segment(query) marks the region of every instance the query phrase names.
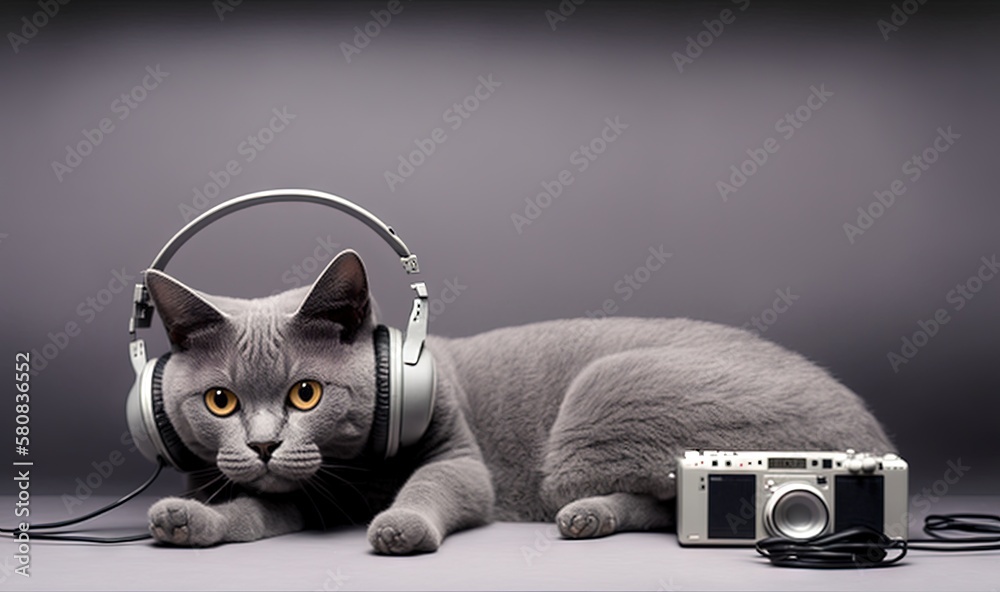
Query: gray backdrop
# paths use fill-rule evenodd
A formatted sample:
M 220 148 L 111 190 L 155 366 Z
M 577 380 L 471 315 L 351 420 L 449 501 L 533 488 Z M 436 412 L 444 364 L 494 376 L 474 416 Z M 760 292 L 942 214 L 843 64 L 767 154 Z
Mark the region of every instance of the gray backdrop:
M 3 202 L 0 211 L 2 356 L 34 350 L 37 374 L 31 379 L 30 447 L 35 491 L 68 495 L 67 514 L 87 506 L 88 489 L 112 496 L 137 484 L 151 467 L 123 441 L 125 396 L 133 378 L 126 356 L 130 288 L 121 291 L 119 276 L 135 276 L 193 211 L 245 192 L 291 185 L 328 190 L 356 201 L 391 223 L 419 256 L 434 299 L 432 331 L 454 337 L 509 325 L 610 310 L 617 316 L 684 316 L 738 325 L 758 320 L 765 336 L 816 360 L 868 400 L 911 463 L 913 495 L 996 492 L 1000 283 L 984 263 L 997 253 L 1000 204 L 996 198 L 997 8 L 987 3 L 814 3 L 807 7 L 741 1 L 673 5 L 612 2 L 464 3 L 403 2 L 385 25 L 389 2 L 327 5 L 247 0 L 227 11 L 205 2 L 136 6 L 73 2 L 44 19 L 36 2 L 6 4 L 0 23 L 9 43 L 0 49 Z M 333 250 L 355 247 L 367 262 L 378 301 L 391 322 L 402 323 L 409 295 L 404 275 L 390 249 L 354 220 L 316 206 L 266 206 L 226 219 L 188 244 L 168 270 L 186 283 L 211 293 L 257 297 L 313 279 Z M 13 376 L 8 375 L 1 431 L 14 432 Z M 167 348 L 158 322 L 146 335 L 154 354 Z M 956 483 L 943 481 L 949 464 L 966 466 Z M 157 489 L 175 491 L 180 479 L 171 474 Z M 661 265 L 649 249 L 671 254 Z

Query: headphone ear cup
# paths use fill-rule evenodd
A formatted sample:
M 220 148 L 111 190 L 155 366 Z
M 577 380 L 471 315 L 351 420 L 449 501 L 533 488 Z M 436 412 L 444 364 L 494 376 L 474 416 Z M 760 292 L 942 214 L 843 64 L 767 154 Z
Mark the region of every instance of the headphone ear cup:
M 126 401 L 126 418 L 130 436 L 133 444 L 148 461 L 155 463 L 159 463 L 162 456 L 155 431 L 151 410 L 151 389 L 149 385 L 153 369 L 159 360 L 155 358 L 145 362 L 137 374 Z
M 390 334 L 388 328 L 383 325 L 378 325 L 374 330 L 373 339 L 375 362 L 375 401 L 373 422 L 369 439 L 369 443 L 372 454 L 378 459 L 385 459 L 388 447 L 391 407 L 391 351 Z
M 430 425 L 434 409 L 436 393 L 436 371 L 434 358 L 424 345 L 415 364 L 401 364 L 401 384 L 399 390 L 398 414 L 400 418 L 398 422 L 398 447 L 406 447 L 415 444 L 421 439 Z
M 170 355 L 169 353 L 157 359 L 153 370 L 149 396 L 153 399 L 151 407 L 153 423 L 162 443 L 161 456 L 176 469 L 182 472 L 189 472 L 209 466 L 207 462 L 192 452 L 183 442 L 170 421 L 166 413 L 162 393 L 162 384 L 164 369 Z

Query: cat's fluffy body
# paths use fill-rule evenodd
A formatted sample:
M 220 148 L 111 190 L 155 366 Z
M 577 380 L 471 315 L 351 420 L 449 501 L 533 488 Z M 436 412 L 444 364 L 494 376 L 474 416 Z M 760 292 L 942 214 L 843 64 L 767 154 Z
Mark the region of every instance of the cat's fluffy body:
M 684 449 L 775 450 L 890 450 L 885 433 L 855 394 L 807 359 L 746 331 L 712 323 L 683 319 L 612 318 L 560 320 L 496 330 L 464 339 L 430 341 L 446 381 L 457 385 L 455 392 L 493 477 L 498 520 L 549 520 L 560 507 L 586 492 L 590 495 L 618 492 L 647 493 L 664 500 L 674 496 L 674 482 L 668 476 Z
M 147 283 L 174 346 L 163 381 L 165 409 L 185 443 L 235 484 L 222 504 L 166 497 L 150 509 L 151 530 L 158 540 L 184 546 L 256 539 L 332 522 L 370 520 L 369 540 L 378 552 L 394 554 L 436 550 L 447 533 L 492 520 L 555 520 L 564 536 L 585 537 L 671 525 L 675 457 L 685 449 L 786 449 L 891 451 L 893 445 L 857 395 L 805 358 L 743 330 L 687 319 L 560 320 L 496 330 L 461 339 L 428 338 L 426 346 L 437 363 L 437 395 L 431 424 L 423 439 L 388 462 L 374 462 L 365 455 L 374 402 L 374 313 L 363 265 L 351 250 L 336 257 L 313 286 L 262 299 L 248 300 L 205 296 L 156 271 L 147 273 Z M 287 405 L 289 385 L 307 379 L 321 382 L 325 390 L 316 408 L 304 413 Z M 240 408 L 233 416 L 217 418 L 205 409 L 204 392 L 213 387 L 227 387 L 239 396 Z M 263 441 L 281 442 L 266 463 L 248 444 Z M 196 486 L 218 476 L 211 469 L 191 480 Z

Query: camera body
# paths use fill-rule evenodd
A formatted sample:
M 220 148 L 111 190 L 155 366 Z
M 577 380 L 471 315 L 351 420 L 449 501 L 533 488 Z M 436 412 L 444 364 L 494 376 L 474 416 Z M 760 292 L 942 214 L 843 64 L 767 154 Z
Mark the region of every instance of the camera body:
M 677 464 L 677 531 L 681 545 L 753 545 L 760 539 L 777 536 L 799 541 L 844 530 L 853 526 L 868 526 L 897 539 L 906 540 L 908 523 L 907 514 L 908 464 L 896 454 L 878 455 L 854 452 L 772 451 L 686 451 Z

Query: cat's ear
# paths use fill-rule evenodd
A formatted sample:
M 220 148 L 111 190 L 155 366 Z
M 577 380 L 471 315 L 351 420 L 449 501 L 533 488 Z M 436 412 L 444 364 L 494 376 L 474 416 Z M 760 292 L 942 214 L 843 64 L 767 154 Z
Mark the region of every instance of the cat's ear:
M 189 336 L 194 332 L 226 321 L 227 315 L 212 304 L 201 294 L 161 271 L 150 269 L 145 272 L 145 283 L 155 306 L 167 330 L 170 343 L 183 350 Z
M 329 321 L 341 326 L 340 336 L 341 341 L 351 341 L 358 330 L 371 315 L 371 302 L 367 276 L 363 263 L 355 251 L 348 249 L 340 253 L 333 259 L 315 282 L 294 316 L 301 320 L 314 320 Z

